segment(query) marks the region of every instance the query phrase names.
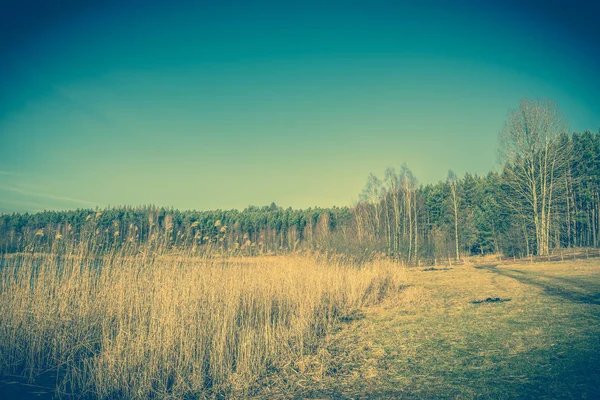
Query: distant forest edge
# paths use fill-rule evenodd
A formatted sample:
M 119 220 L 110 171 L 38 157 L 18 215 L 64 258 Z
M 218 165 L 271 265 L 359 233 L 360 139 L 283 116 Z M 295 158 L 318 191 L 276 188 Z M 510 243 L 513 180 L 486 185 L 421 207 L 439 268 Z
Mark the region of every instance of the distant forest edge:
M 412 263 L 435 259 L 459 259 L 461 255 L 499 253 L 509 256 L 546 255 L 559 248 L 576 247 L 599 247 L 600 236 L 600 132 L 567 133 L 553 103 L 523 100 L 518 109 L 513 110 L 500 136 L 501 170 L 481 177 L 467 173 L 460 179 L 450 170 L 447 179 L 434 184 L 420 184 L 406 164 L 398 170 L 389 167 L 381 179 L 371 173 L 356 205 L 350 207 L 314 208 L 301 210 L 285 209 L 273 204 L 263 207 L 250 206 L 244 210 L 181 211 L 153 206 L 119 207 L 100 210 L 48 211 L 32 214 L 0 214 L 0 251 L 4 253 L 24 251 L 66 250 L 84 246 L 90 251 L 101 254 L 121 249 L 144 249 L 151 252 L 182 250 L 200 255 L 213 254 L 255 255 L 311 250 L 359 255 L 382 254 Z

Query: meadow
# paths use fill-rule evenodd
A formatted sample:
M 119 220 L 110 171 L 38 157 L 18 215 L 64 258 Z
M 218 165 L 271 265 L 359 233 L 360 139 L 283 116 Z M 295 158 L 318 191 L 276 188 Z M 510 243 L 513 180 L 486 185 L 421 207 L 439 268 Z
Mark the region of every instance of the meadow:
M 600 382 L 600 259 L 567 259 L 553 262 L 499 261 L 493 256 L 471 258 L 459 266 L 431 268 L 411 268 L 403 274 L 404 289 L 396 297 L 364 310 L 360 318 L 343 325 L 326 338 L 319 357 L 302 373 L 295 374 L 285 387 L 274 386 L 263 398 L 410 399 L 587 399 L 597 398 Z
M 359 265 L 342 258 L 308 255 L 203 258 L 172 254 L 150 257 L 142 252 L 135 254 L 113 254 L 96 260 L 76 255 L 58 258 L 50 253 L 4 256 L 0 292 L 0 392 L 20 398 L 84 397 L 89 398 L 491 398 L 594 398 L 600 383 L 600 259 L 582 259 L 551 262 L 503 261 L 494 256 L 472 257 L 458 265 L 430 267 L 403 267 L 390 260 L 378 259 Z

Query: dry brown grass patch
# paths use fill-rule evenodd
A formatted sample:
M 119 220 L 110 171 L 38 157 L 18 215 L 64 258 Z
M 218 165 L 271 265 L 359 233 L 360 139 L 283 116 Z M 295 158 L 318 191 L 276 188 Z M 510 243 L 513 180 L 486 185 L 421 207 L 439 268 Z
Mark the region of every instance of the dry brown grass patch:
M 84 258 L 24 255 L 7 259 L 0 275 L 0 365 L 4 371 L 28 372 L 32 378 L 46 370 L 56 371 L 58 390 L 68 393 L 88 394 L 101 398 L 133 398 L 229 395 L 242 396 L 250 392 L 258 377 L 293 366 L 299 370 L 314 370 L 316 353 L 320 339 L 343 317 L 364 306 L 377 304 L 400 288 L 402 276 L 395 264 L 379 261 L 360 268 L 304 256 L 210 259 L 166 255 L 150 258 L 142 254 L 126 254 L 94 260 Z

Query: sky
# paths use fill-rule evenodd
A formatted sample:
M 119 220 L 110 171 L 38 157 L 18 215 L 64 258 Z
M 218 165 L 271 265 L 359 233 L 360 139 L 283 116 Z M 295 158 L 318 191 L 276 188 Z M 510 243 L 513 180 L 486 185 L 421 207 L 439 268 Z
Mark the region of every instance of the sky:
M 450 168 L 460 176 L 467 172 L 482 175 L 497 168 L 497 139 L 510 110 L 517 108 L 522 97 L 556 101 L 572 132 L 600 129 L 600 41 L 599 6 L 592 2 L 528 1 L 320 2 L 208 1 L 21 1 L 5 7 L 0 15 L 0 213 L 150 204 L 183 209 L 228 209 L 273 203 L 296 208 L 342 206 L 355 202 L 371 171 L 381 177 L 386 167 L 408 165 L 422 184 L 444 180 Z

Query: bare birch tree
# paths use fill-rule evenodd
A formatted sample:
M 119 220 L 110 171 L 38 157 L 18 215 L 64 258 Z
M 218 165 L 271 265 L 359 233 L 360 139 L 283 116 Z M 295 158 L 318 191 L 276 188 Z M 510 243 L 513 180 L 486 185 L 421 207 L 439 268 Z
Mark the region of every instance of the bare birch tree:
M 416 261 L 418 257 L 418 227 L 417 196 L 418 182 L 410 169 L 404 163 L 401 168 L 399 177 L 400 185 L 404 202 L 404 210 L 405 214 L 404 219 L 408 227 L 408 240 L 408 249 L 407 258 L 408 262 L 412 262 L 413 258 Z
M 397 254 L 399 250 L 400 232 L 400 219 L 401 215 L 400 202 L 400 186 L 399 178 L 394 168 L 387 168 L 385 172 L 385 181 L 386 181 L 391 202 L 391 206 L 394 218 L 393 231 L 393 249 L 394 254 Z
M 451 170 L 449 170 L 447 180 L 450 190 L 451 196 L 452 208 L 454 220 L 455 251 L 456 261 L 460 260 L 459 243 L 459 236 L 458 232 L 459 216 L 458 217 L 459 209 L 458 184 L 458 178 L 455 173 Z
M 559 135 L 566 130 L 566 124 L 559 112 L 555 103 L 548 101 L 534 101 L 523 99 L 518 109 L 512 111 L 500 135 L 500 157 L 506 168 L 507 182 L 513 190 L 513 198 L 506 199 L 509 206 L 522 217 L 532 222 L 535 229 L 536 249 L 537 255 L 545 255 L 549 253 L 552 207 L 555 201 L 553 197 L 556 187 L 556 173 L 563 166 L 565 159 L 561 146 Z
M 378 177 L 371 173 L 368 177 L 367 183 L 360 196 L 361 200 L 373 206 L 374 218 L 371 222 L 372 238 L 377 236 L 381 226 L 380 215 L 380 206 L 381 198 L 382 182 Z

